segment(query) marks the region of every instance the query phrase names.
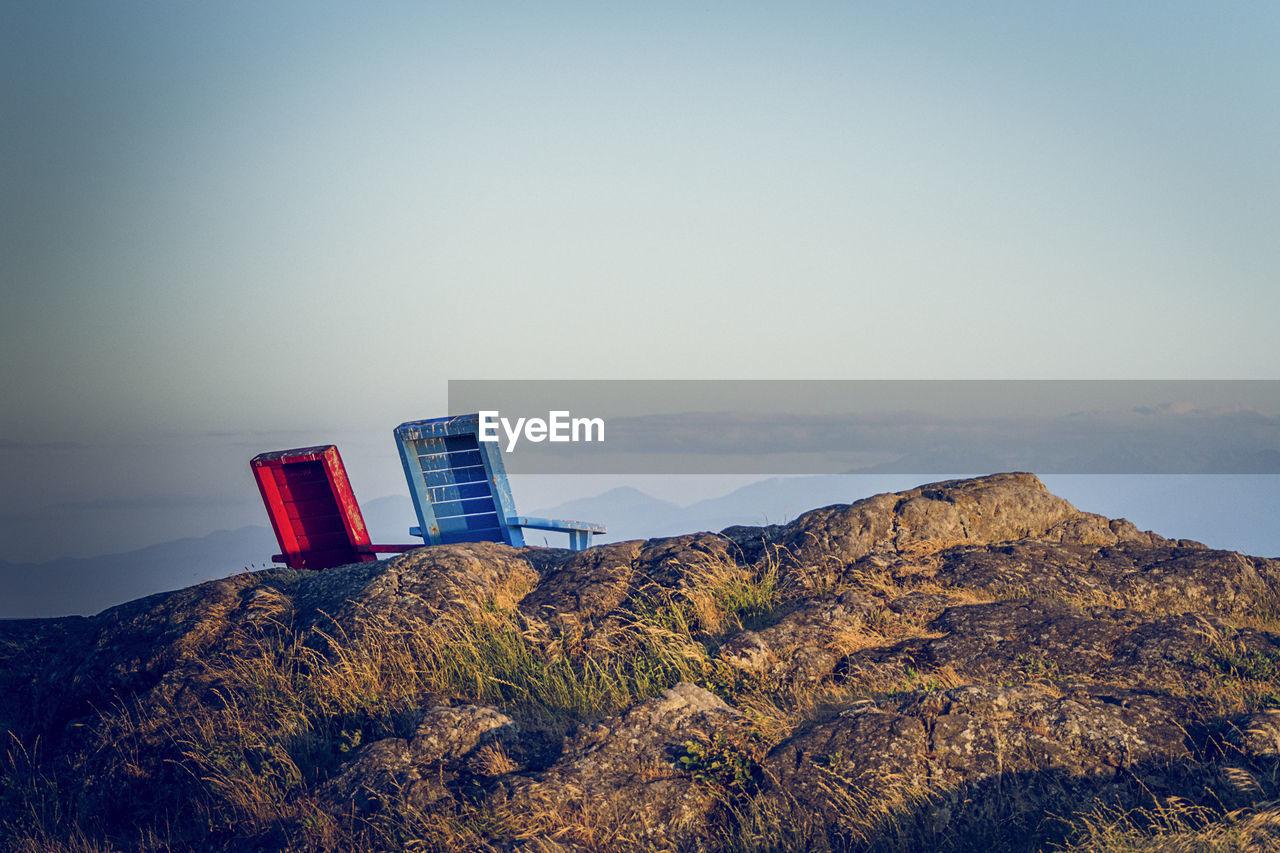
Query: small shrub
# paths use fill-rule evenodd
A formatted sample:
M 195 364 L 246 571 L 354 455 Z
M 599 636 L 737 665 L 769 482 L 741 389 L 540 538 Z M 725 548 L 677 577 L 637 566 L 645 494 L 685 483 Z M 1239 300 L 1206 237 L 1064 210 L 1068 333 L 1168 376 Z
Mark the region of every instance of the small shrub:
M 1271 681 L 1280 676 L 1280 653 L 1272 651 L 1240 650 L 1230 647 L 1218 650 L 1216 662 L 1220 671 L 1233 678 L 1257 681 Z
M 735 739 L 719 731 L 708 741 L 691 740 L 684 744 L 685 752 L 678 757 L 679 766 L 699 782 L 732 794 L 750 796 L 757 791 L 763 778 L 763 773 L 754 754 L 759 748 L 760 738 L 751 731 Z
M 1053 680 L 1060 677 L 1061 673 L 1057 662 L 1041 656 L 1021 652 L 1015 659 L 1023 674 L 1028 680 Z

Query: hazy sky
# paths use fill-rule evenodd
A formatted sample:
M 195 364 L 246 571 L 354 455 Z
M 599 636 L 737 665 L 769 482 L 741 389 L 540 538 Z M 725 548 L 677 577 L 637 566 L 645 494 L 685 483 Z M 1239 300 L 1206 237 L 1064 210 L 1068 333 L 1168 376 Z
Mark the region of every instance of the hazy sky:
M 0 5 L 0 456 L 6 553 L 23 560 L 97 551 L 105 536 L 139 544 L 263 520 L 246 462 L 257 451 L 336 441 L 362 499 L 403 491 L 390 431 L 398 422 L 442 414 L 449 378 L 1280 378 L 1280 50 L 1280 6 L 1273 3 L 867 4 L 840 3 L 442 4 L 11 2 Z

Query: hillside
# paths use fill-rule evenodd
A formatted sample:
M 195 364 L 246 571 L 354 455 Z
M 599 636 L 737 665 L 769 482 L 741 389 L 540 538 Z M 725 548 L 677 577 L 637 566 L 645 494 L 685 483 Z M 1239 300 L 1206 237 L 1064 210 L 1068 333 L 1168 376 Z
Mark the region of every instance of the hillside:
M 787 524 L 610 544 L 579 552 L 482 544 L 422 548 L 388 560 L 317 572 L 252 571 L 115 607 L 93 617 L 0 621 L 0 728 L 10 732 L 0 796 L 0 848 L 19 850 L 489 850 L 542 852 L 622 850 L 1280 850 L 1280 563 L 1143 532 L 1130 523 L 1078 510 L 1028 474 L 1003 474 L 931 485 L 809 511 Z

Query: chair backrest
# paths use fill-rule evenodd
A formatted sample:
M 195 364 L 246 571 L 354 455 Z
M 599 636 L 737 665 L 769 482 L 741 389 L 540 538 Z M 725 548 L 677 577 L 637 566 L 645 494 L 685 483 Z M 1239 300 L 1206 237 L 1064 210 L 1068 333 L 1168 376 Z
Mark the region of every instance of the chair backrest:
M 320 569 L 377 559 L 370 549 L 369 535 L 336 446 L 325 445 L 259 454 L 252 459 L 250 464 L 282 552 L 279 558 L 294 569 Z
M 514 504 L 500 450 L 496 442 L 479 442 L 478 414 L 407 422 L 397 427 L 394 432 L 420 527 L 420 534 L 428 544 L 486 541 L 502 542 L 517 547 L 524 545 L 521 528 L 507 524 L 515 515 Z

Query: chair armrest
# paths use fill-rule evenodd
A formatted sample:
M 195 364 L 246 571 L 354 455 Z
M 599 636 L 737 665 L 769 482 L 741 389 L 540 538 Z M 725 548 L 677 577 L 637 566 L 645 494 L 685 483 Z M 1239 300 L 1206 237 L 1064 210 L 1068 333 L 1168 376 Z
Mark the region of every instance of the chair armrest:
M 358 553 L 367 554 L 392 553 L 402 553 L 423 547 L 421 543 L 416 544 L 398 545 L 389 545 L 375 544 L 359 546 L 355 549 Z
M 519 516 L 506 518 L 507 526 L 557 531 L 572 531 L 603 534 L 607 532 L 606 526 L 584 522 L 568 520 L 558 520 Z

